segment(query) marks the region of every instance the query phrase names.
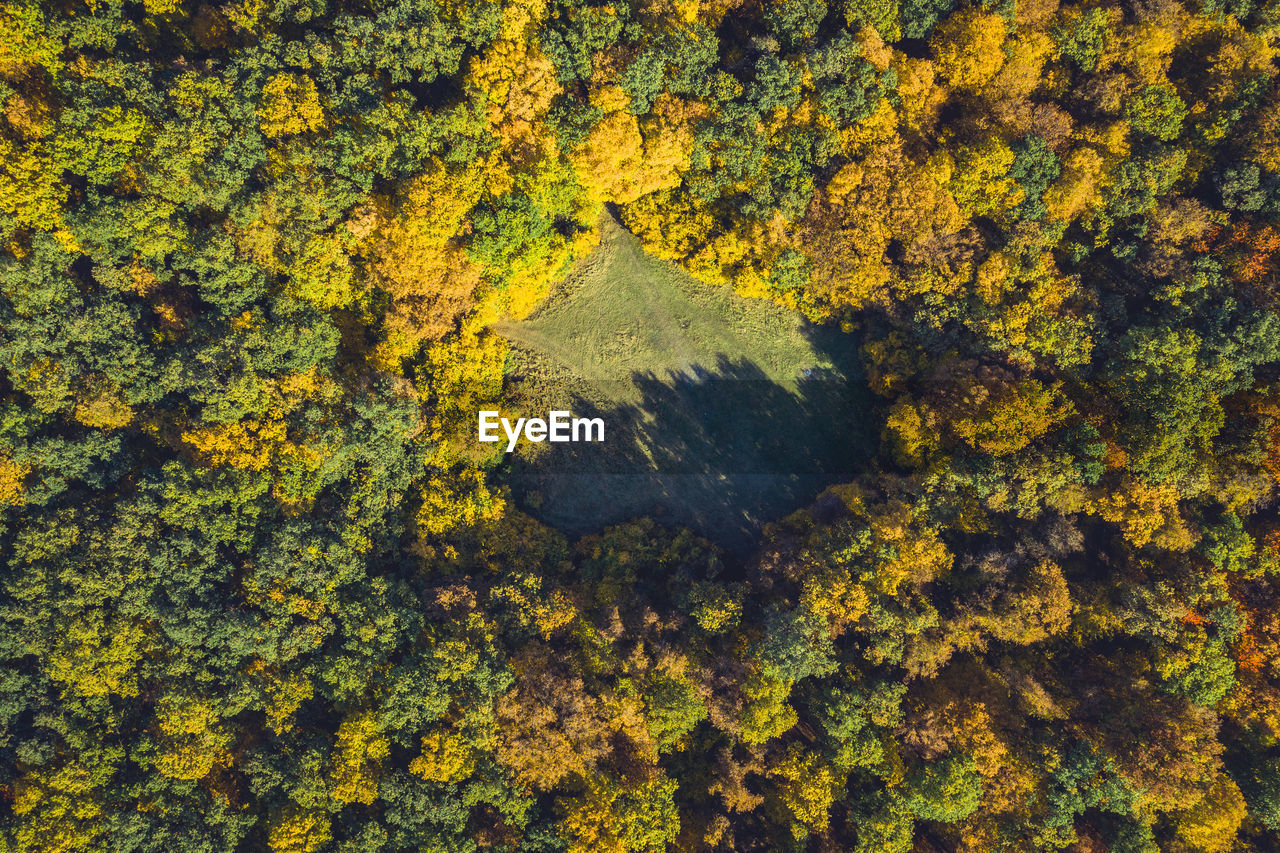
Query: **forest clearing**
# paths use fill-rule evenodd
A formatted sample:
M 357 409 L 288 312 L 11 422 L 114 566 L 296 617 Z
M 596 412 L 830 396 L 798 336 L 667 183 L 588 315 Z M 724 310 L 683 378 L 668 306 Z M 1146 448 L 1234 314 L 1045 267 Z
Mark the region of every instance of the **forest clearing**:
M 645 252 L 639 241 L 606 212 L 600 219 L 601 242 L 525 321 L 499 323 L 496 330 L 514 343 L 507 386 L 511 404 L 523 411 L 588 408 L 610 422 L 610 440 L 595 448 L 526 446 L 511 468 L 521 503 L 536 516 L 573 534 L 598 532 L 604 525 L 655 513 L 663 523 L 685 525 L 722 544 L 742 550 L 765 524 L 811 502 L 824 486 L 854 477 L 874 442 L 874 428 L 858 421 L 870 415 L 870 397 L 858 363 L 855 339 L 811 326 L 800 314 L 765 300 L 740 297 L 727 285 L 697 281 L 684 271 Z

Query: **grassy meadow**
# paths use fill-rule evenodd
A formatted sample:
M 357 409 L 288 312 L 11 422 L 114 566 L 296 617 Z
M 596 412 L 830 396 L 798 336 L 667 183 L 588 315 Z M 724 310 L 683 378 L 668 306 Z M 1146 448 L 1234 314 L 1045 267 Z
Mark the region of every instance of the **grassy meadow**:
M 641 514 L 690 527 L 730 548 L 745 546 L 762 525 L 811 500 L 826 485 L 854 473 L 869 451 L 869 434 L 858 417 L 868 406 L 851 339 L 812 328 L 798 315 L 765 301 L 742 298 L 727 287 L 709 285 L 644 252 L 636 238 L 607 216 L 602 222 L 600 248 L 581 262 L 527 321 L 500 324 L 497 330 L 512 342 L 506 411 L 534 417 L 554 408 L 604 417 L 607 437 L 603 445 L 523 444 L 507 471 L 518 501 L 533 514 L 570 532 L 582 533 Z

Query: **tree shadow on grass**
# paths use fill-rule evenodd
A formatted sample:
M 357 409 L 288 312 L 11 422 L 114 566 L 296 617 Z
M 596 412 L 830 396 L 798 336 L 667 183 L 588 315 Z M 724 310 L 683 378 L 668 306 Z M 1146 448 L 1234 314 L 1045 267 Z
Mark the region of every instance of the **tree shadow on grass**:
M 532 453 L 518 454 L 510 464 L 509 479 L 520 505 L 534 516 L 575 536 L 645 514 L 663 523 L 688 527 L 738 555 L 752 547 L 763 525 L 811 502 L 827 485 L 852 480 L 873 452 L 874 433 L 867 421 L 871 398 L 845 335 L 815 342 L 819 344 L 843 344 L 845 359 L 827 353 L 835 368 L 811 369 L 790 382 L 771 379 L 754 363 L 721 356 L 712 367 L 694 366 L 682 373 L 663 376 L 642 372 L 631 374 L 632 394 L 584 394 L 568 387 L 557 399 L 545 399 L 546 407 L 569 410 L 577 417 L 600 417 L 606 425 L 603 443 L 544 444 Z M 638 397 L 637 403 L 609 406 L 593 405 L 588 398 Z

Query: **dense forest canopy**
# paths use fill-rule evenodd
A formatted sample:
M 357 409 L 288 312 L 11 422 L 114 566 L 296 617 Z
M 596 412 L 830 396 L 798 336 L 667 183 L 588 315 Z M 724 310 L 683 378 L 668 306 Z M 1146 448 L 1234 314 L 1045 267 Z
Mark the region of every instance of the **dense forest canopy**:
M 612 0 L 0 0 L 0 850 L 121 853 L 435 851 L 1231 851 L 1280 846 L 1280 104 L 1277 0 Z M 647 247 L 711 286 L 778 303 L 859 339 L 881 449 L 864 473 L 768 528 L 748 560 L 732 560 L 695 535 L 641 519 L 575 540 L 520 513 L 471 438 L 476 410 L 502 401 L 510 345 L 492 326 L 525 318 L 597 240 L 604 205 Z

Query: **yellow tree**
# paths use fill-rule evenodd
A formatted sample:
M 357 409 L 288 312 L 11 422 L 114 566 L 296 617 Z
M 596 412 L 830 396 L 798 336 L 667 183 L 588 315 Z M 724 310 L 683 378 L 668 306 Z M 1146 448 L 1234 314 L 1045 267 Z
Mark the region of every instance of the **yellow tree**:
M 1006 24 L 998 14 L 973 9 L 966 9 L 954 13 L 939 25 L 930 39 L 930 45 L 938 71 L 956 89 L 976 89 L 991 80 L 1003 65 L 1005 57 L 1002 47 L 1006 36 Z
M 10 452 L 6 449 L 0 449 L 0 505 L 19 506 L 26 502 L 24 482 L 27 476 L 32 470 L 30 466 L 13 460 Z
M 12 809 L 16 819 L 13 837 L 19 850 L 47 853 L 83 853 L 87 851 L 106 851 L 100 840 L 105 830 L 103 788 L 107 784 L 121 755 L 99 752 L 92 765 L 75 762 L 29 769 L 15 781 Z
M 1126 478 L 1110 488 L 1100 487 L 1095 496 L 1090 498 L 1086 505 L 1087 511 L 1119 526 L 1124 537 L 1137 548 L 1155 540 L 1161 547 L 1185 550 L 1190 547 L 1193 541 L 1182 520 L 1178 510 L 1179 495 L 1172 485 L 1152 485 L 1139 480 Z
M 185 697 L 167 697 L 158 704 L 157 721 L 161 735 L 156 767 L 162 775 L 179 780 L 196 780 L 204 778 L 218 765 L 227 763 L 230 759 L 227 749 L 233 737 L 222 727 L 210 701 Z
M 568 842 L 568 853 L 631 853 L 667 849 L 679 834 L 680 822 L 673 798 L 677 783 L 661 774 L 639 781 L 617 780 L 602 775 L 591 778 L 583 795 L 568 799 L 563 805 L 566 814 L 559 826 L 561 834 Z
M 780 804 L 791 818 L 811 831 L 822 832 L 827 828 L 831 806 L 844 786 L 844 778 L 816 753 L 808 752 L 798 745 L 792 745 L 782 762 L 770 772 L 777 784 L 777 796 Z
M 409 768 L 412 773 L 428 781 L 448 784 L 460 781 L 471 775 L 475 767 L 475 750 L 460 733 L 447 730 L 436 730 L 421 738 L 422 753 L 412 760 Z
M 276 138 L 316 131 L 324 125 L 325 115 L 318 91 L 310 77 L 300 74 L 276 74 L 264 86 L 258 111 L 259 125 L 264 135 L 270 138 Z
M 362 712 L 348 717 L 340 726 L 331 756 L 332 765 L 329 776 L 330 793 L 338 802 L 372 804 L 377 797 L 379 778 L 383 764 L 390 754 L 390 745 L 372 713 Z
M 655 102 L 651 111 L 639 119 L 624 108 L 608 113 L 572 155 L 573 163 L 592 200 L 597 203 L 606 201 L 626 205 L 648 194 L 679 186 L 682 172 L 688 169 L 693 119 L 701 113 L 701 108 L 664 93 Z
M 1208 853 L 1225 853 L 1236 846 L 1238 832 L 1246 817 L 1247 809 L 1244 797 L 1236 783 L 1225 773 L 1218 776 L 1199 802 L 1190 808 L 1176 813 L 1177 836 L 1192 850 Z
M 51 75 L 56 75 L 62 66 L 60 57 L 62 46 L 49 27 L 38 3 L 24 2 L 6 2 L 0 5 L 0 77 L 13 82 L 39 67 Z
M 349 227 L 365 244 L 373 284 L 392 298 L 385 320 L 385 338 L 374 358 L 387 369 L 397 365 L 400 359 L 414 355 L 423 342 L 441 338 L 455 327 L 457 319 L 472 308 L 481 278 L 480 269 L 470 262 L 460 240 L 468 231 L 467 218 L 484 190 L 484 164 L 473 164 L 461 169 L 450 169 L 438 160 L 431 160 L 419 176 L 410 183 L 397 200 L 381 199 L 354 216 Z
M 326 845 L 331 838 L 331 818 L 327 812 L 317 809 L 305 809 L 291 805 L 274 814 L 268 826 L 268 845 L 274 853 L 313 853 Z
M 138 667 L 149 649 L 148 635 L 144 626 L 123 617 L 112 617 L 100 610 L 94 609 L 84 613 L 64 626 L 57 636 L 47 667 L 50 678 L 64 685 L 66 692 L 83 696 L 138 696 Z
M 465 85 L 469 90 L 478 94 L 486 105 L 490 124 L 505 149 L 516 160 L 526 162 L 532 160 L 553 143 L 551 135 L 543 132 L 540 125 L 561 87 L 556 78 L 555 67 L 526 32 L 517 32 L 492 44 L 480 55 L 472 59 L 467 72 Z M 509 29 L 512 15 L 508 13 Z
M 1022 189 L 1007 175 L 1014 162 L 1014 153 L 1006 143 L 997 136 L 991 136 L 976 145 L 962 147 L 954 153 L 954 166 L 947 165 L 952 177 L 946 186 L 963 213 L 969 217 L 986 216 L 999 216 L 1023 200 Z

